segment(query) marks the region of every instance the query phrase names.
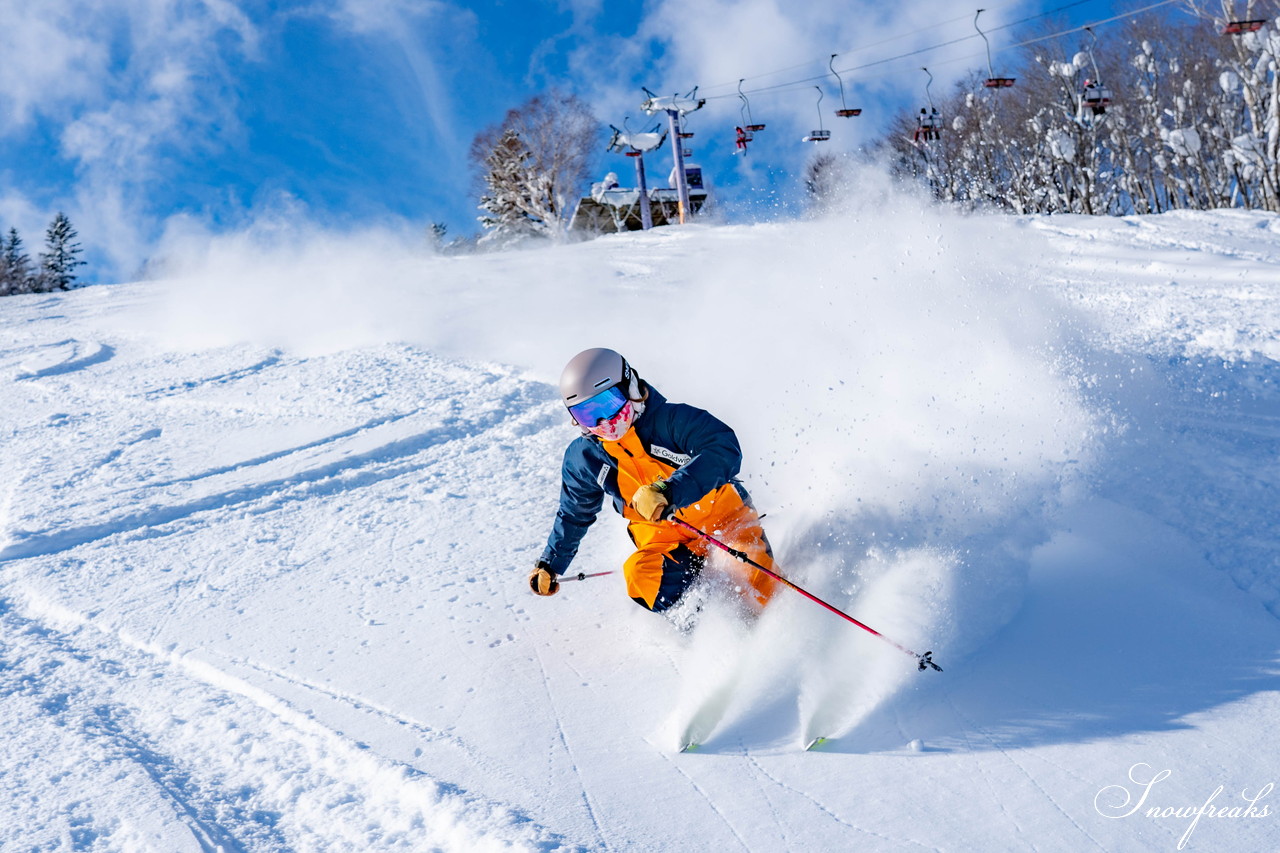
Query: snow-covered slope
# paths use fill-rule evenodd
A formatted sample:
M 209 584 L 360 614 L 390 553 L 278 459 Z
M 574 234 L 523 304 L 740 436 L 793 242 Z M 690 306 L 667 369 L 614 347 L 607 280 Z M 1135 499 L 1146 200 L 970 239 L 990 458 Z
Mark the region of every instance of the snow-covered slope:
M 1273 849 L 1280 835 L 1269 732 L 1280 720 L 1280 557 L 1274 539 L 1280 451 L 1280 218 L 1240 211 L 1125 219 L 962 217 L 871 188 L 865 206 L 821 222 L 659 230 L 552 249 L 472 258 L 421 257 L 383 234 L 309 236 L 276 230 L 173 246 L 173 280 L 0 300 L 0 698 L 0 845 L 3 849 L 180 850 L 614 849 L 621 850 L 1177 849 L 1234 850 Z M 706 406 L 736 427 L 746 450 L 745 474 L 787 575 L 909 647 L 932 650 L 946 672 L 916 672 L 911 659 L 785 590 L 751 629 L 715 598 L 688 635 L 626 600 L 617 574 L 566 585 L 558 597 L 537 600 L 523 585 L 554 514 L 561 451 L 573 434 L 553 389 L 560 365 L 582 347 L 616 346 L 667 396 Z M 737 673 L 730 703 L 700 751 L 678 754 L 675 737 L 727 672 Z M 606 512 L 583 545 L 578 570 L 613 570 L 629 550 L 621 522 Z M 1192 821 L 1220 785 L 1212 806 L 1238 811 Z

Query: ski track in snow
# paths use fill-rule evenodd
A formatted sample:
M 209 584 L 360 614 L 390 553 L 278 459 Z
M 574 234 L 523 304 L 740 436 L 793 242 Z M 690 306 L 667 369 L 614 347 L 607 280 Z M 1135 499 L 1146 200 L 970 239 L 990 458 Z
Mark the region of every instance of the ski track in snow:
M 964 722 L 965 726 L 979 735 L 1012 766 L 1068 821 L 1094 846 L 1105 852 L 1106 847 L 1090 834 L 1088 830 L 1077 821 L 1068 810 L 1064 809 L 1051 793 L 1045 790 L 1036 779 L 1010 751 L 1002 747 L 999 742 L 980 726 L 966 716 L 949 698 L 948 704 L 957 717 Z
M 174 655 L 135 640 L 98 629 L 92 621 L 33 599 L 25 616 L 4 605 L 7 637 L 22 638 L 3 671 L 20 686 L 5 691 L 29 696 L 54 723 L 103 744 L 108 766 L 142 770 L 204 850 L 288 850 L 323 845 L 343 837 L 351 845 L 414 850 L 427 846 L 500 849 L 511 845 L 539 850 L 551 843 L 540 832 L 421 775 L 371 756 L 364 745 L 351 742 L 283 702 L 202 661 Z M 106 817 L 104 827 L 80 830 L 84 843 L 118 831 Z M 57 675 L 42 678 L 14 666 L 19 662 L 53 668 Z M 315 808 L 326 816 L 322 835 L 314 835 L 307 824 Z M 479 812 L 479 833 L 466 827 L 468 812 Z M 191 742 L 217 751 L 190 750 Z
M 370 342 L 347 316 L 311 316 L 333 340 L 316 352 L 274 336 L 277 306 L 262 304 L 252 325 L 263 340 L 241 340 L 186 291 L 159 282 L 1 300 L 0 382 L 12 417 L 0 439 L 0 726 L 14 750 L 0 761 L 0 849 L 312 850 L 1015 849 L 1173 850 L 1184 825 L 1100 818 L 1091 798 L 1140 759 L 1178 772 L 1161 804 L 1200 802 L 1216 786 L 1257 789 L 1273 769 L 1250 743 L 1279 718 L 1280 564 L 1273 537 L 1280 472 L 1278 218 L 1234 212 L 1097 221 L 1071 216 L 940 221 L 926 246 L 893 242 L 914 219 L 891 205 L 855 225 L 888 249 L 819 258 L 850 230 L 841 222 L 674 230 L 433 266 L 430 287 L 398 291 L 388 329 L 426 328 L 427 343 Z M 917 674 L 904 656 L 782 591 L 750 637 L 701 625 L 680 640 L 624 598 L 617 576 L 568 585 L 552 600 L 526 596 L 523 581 L 553 516 L 560 454 L 571 435 L 550 383 L 565 355 L 600 341 L 599 317 L 641 310 L 652 300 L 679 299 L 689 352 L 655 354 L 647 336 L 618 340 L 673 398 L 701 402 L 743 430 L 747 477 L 784 568 L 805 585 L 912 648 L 932 648 L 946 672 Z M 687 365 L 721 355 L 694 335 L 707 320 L 779 340 L 777 353 L 742 354 L 757 392 L 778 387 L 778 404 L 760 409 Z M 676 755 L 662 736 L 710 700 L 731 654 L 751 655 L 694 753 Z M 1233 667 L 1214 676 L 1215 650 L 1181 638 L 1185 670 L 1143 657 L 1163 613 L 1216 640 Z M 613 569 L 630 544 L 606 509 L 574 568 Z M 1196 830 L 1193 847 L 1262 850 L 1271 826 L 1221 821 Z M 1041 276 L 1024 289 L 982 281 L 984 249 L 1017 238 L 1013 256 Z M 1072 658 L 1060 626 L 1131 606 L 1132 617 L 1084 627 L 1088 659 Z M 800 386 L 784 351 L 806 349 L 839 363 Z M 537 304 L 590 294 L 575 318 Z M 172 340 L 195 328 L 220 340 L 190 348 Z M 934 270 L 936 293 L 909 275 L 923 265 Z M 798 284 L 779 302 L 775 266 Z M 815 733 L 832 739 L 812 754 L 796 745 Z
M 84 369 L 110 360 L 115 354 L 114 348 L 106 344 L 68 339 L 36 350 L 30 359 L 30 363 L 24 360 L 23 365 L 14 378 L 20 381 L 37 379 L 65 374 Z
M 691 791 L 697 795 L 700 801 L 715 818 L 717 822 L 723 825 L 731 834 L 736 842 L 745 850 L 751 850 L 750 846 L 738 831 L 732 822 L 717 805 L 717 798 L 699 785 L 692 775 L 679 765 L 673 757 L 665 753 L 664 757 L 674 771 L 684 778 Z
M 534 651 L 542 677 L 545 698 L 554 722 L 556 738 L 560 746 L 567 755 L 575 778 L 581 786 L 582 803 L 588 814 L 596 840 L 604 849 L 608 849 L 607 839 L 596 815 L 596 810 L 591 799 L 591 792 L 582 777 L 578 762 L 558 710 L 556 698 L 550 687 L 551 681 L 541 650 L 535 647 Z
M 162 492 L 169 486 L 183 486 L 220 477 L 251 482 L 206 494 L 185 503 L 171 504 L 97 524 L 30 533 L 0 551 L 0 561 L 54 554 L 110 536 L 156 535 L 155 529 L 181 522 L 208 511 L 226 511 L 242 507 L 259 514 L 281 508 L 286 502 L 301 501 L 362 487 L 419 470 L 424 463 L 414 458 L 456 440 L 468 438 L 499 425 L 500 417 L 466 426 L 462 432 L 453 424 L 397 437 L 383 438 L 373 435 L 407 415 L 357 427 L 313 442 L 220 468 L 193 474 L 178 481 L 160 481 L 147 486 Z M 350 447 L 331 447 L 355 438 L 370 438 L 371 449 L 358 451 Z M 519 392 L 507 395 L 499 404 L 509 411 L 521 411 Z M 281 459 L 294 462 L 280 466 L 288 470 L 274 476 L 270 466 Z M 122 451 L 106 457 L 108 462 L 118 458 Z M 331 452 L 313 455 L 318 448 Z M 75 476 L 66 485 L 74 484 Z

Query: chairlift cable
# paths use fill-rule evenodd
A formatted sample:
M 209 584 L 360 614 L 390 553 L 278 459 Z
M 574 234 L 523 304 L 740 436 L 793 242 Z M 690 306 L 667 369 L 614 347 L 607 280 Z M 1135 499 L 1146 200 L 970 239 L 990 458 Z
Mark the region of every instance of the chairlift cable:
M 996 48 L 995 53 L 1035 44 L 1079 32 L 1089 28 L 1103 25 L 1144 13 L 1160 7 L 1179 2 L 1182 0 L 1159 0 L 1159 1 L 1121 14 L 1050 34 Z M 871 62 L 845 70 L 846 73 L 884 64 L 961 42 L 974 37 L 969 36 L 907 53 Z M 934 65 L 948 65 L 972 60 L 971 55 L 933 62 Z M 800 86 L 816 78 L 801 80 L 791 84 L 780 84 L 770 89 L 781 90 L 788 86 Z M 992 32 L 1005 27 L 998 27 L 991 30 Z
M 847 52 L 859 52 L 888 43 L 924 33 L 957 22 L 968 19 L 967 14 L 931 25 L 867 44 L 850 48 Z M 1061 6 L 993 28 L 989 31 L 993 32 L 1015 26 L 1044 17 L 1062 12 L 1077 6 L 1097 1 L 1095 0 L 1074 0 Z M 755 78 L 771 76 L 800 68 L 809 67 L 816 59 L 811 61 L 742 78 L 747 80 Z M 703 87 L 707 89 L 714 89 L 732 85 L 732 83 L 726 82 Z M 1008 5 L 1016 5 L 1021 0 L 1014 0 L 1014 4 L 1004 3 L 991 8 L 1001 8 Z M 921 50 L 902 55 L 903 57 L 912 55 L 933 48 L 925 48 Z M 960 39 L 942 44 L 933 47 L 940 47 L 955 43 L 965 39 Z M 729 95 L 712 95 L 707 99 L 720 99 Z M 807 83 L 820 78 L 810 78 L 796 82 Z M 863 65 L 844 70 L 850 71 L 867 66 Z M 757 89 L 752 92 L 764 91 L 767 89 Z M 891 61 L 895 56 L 891 58 L 882 61 Z
M 1009 45 L 997 50 L 1007 50 L 1030 45 L 1055 38 L 1080 32 L 1090 28 L 1110 23 L 1156 9 L 1182 0 L 1160 0 L 1160 2 L 1153 3 L 1146 6 L 1088 24 L 1079 26 L 1041 37 Z
M 973 35 L 963 37 L 906 53 L 841 70 L 845 73 L 911 56 L 971 39 Z M 1047 11 L 992 28 L 988 32 L 995 32 L 1068 10 L 1073 7 L 1096 1 L 1094 0 L 1074 0 L 1074 1 Z M 852 48 L 849 52 L 855 52 L 929 31 L 949 24 L 968 19 L 966 15 L 866 45 Z M 752 93 L 761 92 L 788 86 L 810 83 L 824 78 L 818 76 L 749 91 Z M 772 76 L 782 72 L 810 66 L 815 60 L 786 68 L 746 77 L 741 79 L 749 80 L 758 77 Z M 712 95 L 706 96 L 709 101 L 729 97 L 731 95 Z M 703 88 L 712 89 L 733 85 L 729 83 L 721 83 Z M 1178 2 L 1178 0 L 1166 0 L 1166 2 Z
M 847 52 L 852 53 L 866 50 L 946 26 L 967 19 L 967 15 L 944 21 L 925 27 L 898 35 L 888 37 L 879 41 L 851 48 Z M 739 85 L 742 81 L 771 76 L 809 67 L 817 60 L 810 60 L 793 65 L 764 72 L 739 79 Z M 703 87 L 707 89 L 715 89 L 733 85 L 732 83 L 726 82 Z M 729 95 L 711 95 L 708 99 L 718 99 Z M 1080 2 L 1092 2 L 1092 0 L 1080 0 Z
M 1155 9 L 1182 1 L 1180 0 L 1159 0 L 1154 3 L 1116 15 L 1051 34 L 996 48 L 992 52 L 997 53 L 1046 41 L 1148 12 Z M 921 48 L 901 54 L 872 61 L 840 70 L 840 73 L 851 73 L 886 64 L 970 40 L 976 36 L 969 35 Z M 827 78 L 829 73 L 748 90 L 748 94 L 757 94 L 765 92 L 778 92 L 801 88 Z M 1057 13 L 1092 0 L 1076 0 L 1057 8 L 1007 24 L 991 28 L 988 32 L 994 32 Z M 931 63 L 937 66 L 969 61 L 973 58 L 967 56 Z M 736 93 L 732 95 L 705 95 L 706 100 L 718 100 L 730 97 L 736 97 Z M 768 72 L 755 77 L 766 76 L 779 72 Z M 745 77 L 740 79 L 749 80 L 753 77 Z

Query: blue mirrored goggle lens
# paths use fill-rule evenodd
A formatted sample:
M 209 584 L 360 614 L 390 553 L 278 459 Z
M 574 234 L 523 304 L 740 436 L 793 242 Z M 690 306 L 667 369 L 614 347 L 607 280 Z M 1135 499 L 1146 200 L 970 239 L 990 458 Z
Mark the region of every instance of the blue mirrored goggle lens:
M 613 386 L 581 403 L 569 407 L 569 411 L 577 423 L 588 428 L 596 427 L 599 421 L 609 419 L 616 415 L 628 401 L 625 395 L 618 386 Z

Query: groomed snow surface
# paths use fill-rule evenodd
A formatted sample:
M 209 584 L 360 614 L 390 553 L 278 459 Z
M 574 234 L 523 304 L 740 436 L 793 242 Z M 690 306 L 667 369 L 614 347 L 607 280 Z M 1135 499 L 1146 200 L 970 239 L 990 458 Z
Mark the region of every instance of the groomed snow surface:
M 1280 466 L 1280 217 L 1232 211 L 1119 219 L 964 217 L 868 184 L 863 205 L 823 221 L 662 229 L 563 247 L 476 257 L 430 257 L 390 233 L 314 234 L 268 225 L 228 238 L 191 233 L 169 246 L 171 279 L 0 300 L 0 849 L 125 851 L 458 850 L 1260 851 L 1280 848 L 1275 731 L 1280 722 L 1280 556 L 1275 537 Z M 917 672 L 912 659 L 785 589 L 751 626 L 711 582 L 691 631 L 635 607 L 617 574 L 565 584 L 558 597 L 538 600 L 524 586 L 555 512 L 561 451 L 574 435 L 553 388 L 563 361 L 587 346 L 615 346 L 668 397 L 704 406 L 737 428 L 745 450 L 744 474 L 787 575 L 910 649 L 931 650 L 945 672 Z M 582 546 L 575 571 L 615 570 L 629 551 L 622 523 L 607 509 Z M 677 751 L 691 725 L 705 728 L 697 751 Z

